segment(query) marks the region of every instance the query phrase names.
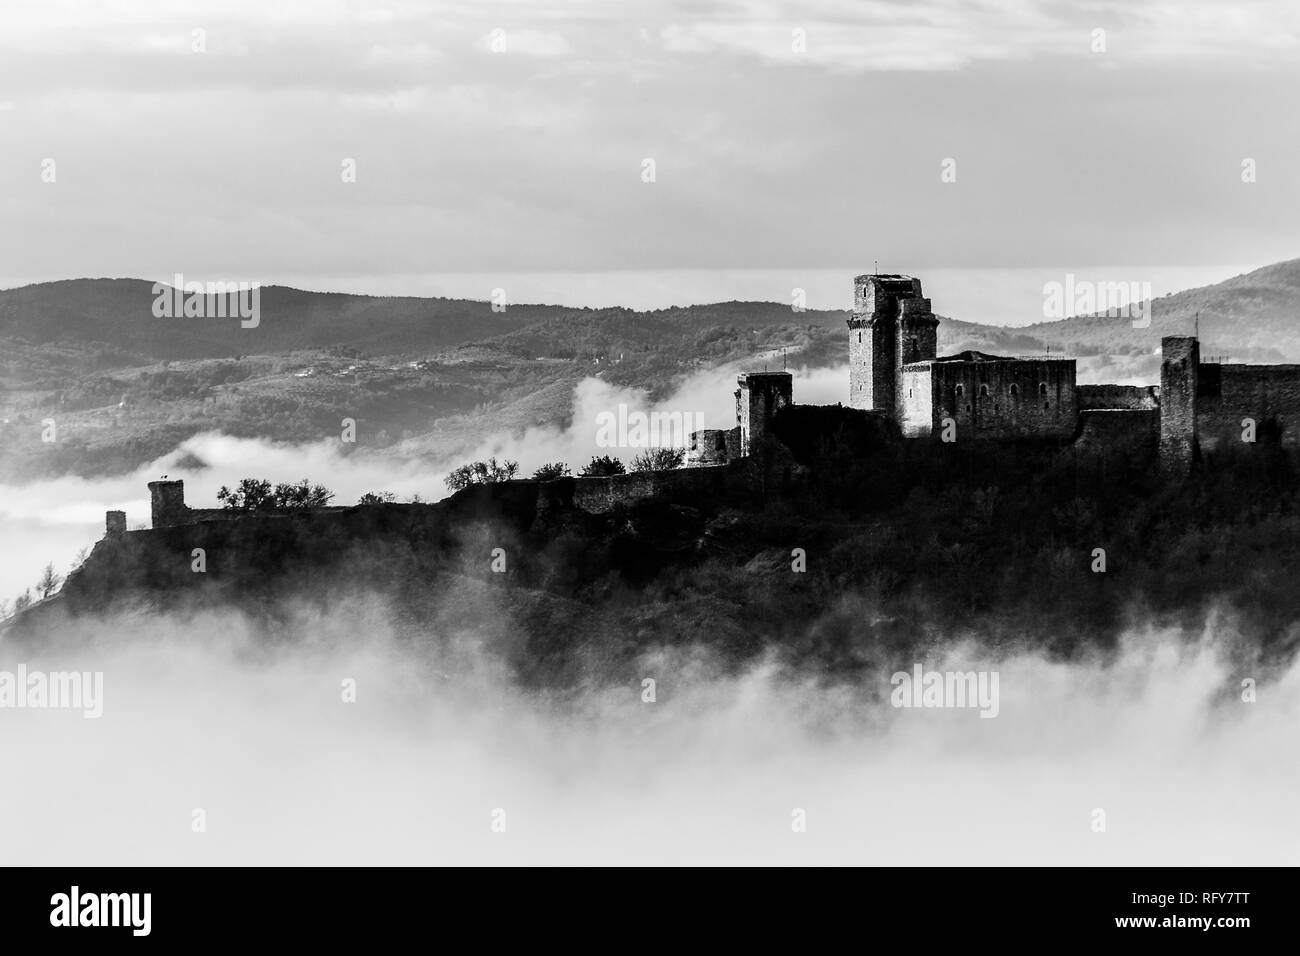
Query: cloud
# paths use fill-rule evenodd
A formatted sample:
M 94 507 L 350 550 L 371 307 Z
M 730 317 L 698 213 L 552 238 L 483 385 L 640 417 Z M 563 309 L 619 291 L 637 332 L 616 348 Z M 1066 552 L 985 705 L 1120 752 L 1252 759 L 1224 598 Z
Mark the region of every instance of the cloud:
M 535 57 L 559 57 L 571 54 L 574 50 L 564 36 L 556 32 L 547 32 L 527 29 L 517 30 L 498 29 L 480 38 L 479 42 L 480 48 L 498 54 L 519 54 Z
M 975 711 L 896 709 L 888 705 L 889 673 L 874 673 L 855 686 L 828 687 L 768 665 L 724 676 L 705 649 L 645 655 L 624 684 L 571 695 L 524 692 L 469 634 L 428 633 L 418 645 L 394 639 L 380 600 L 355 599 L 337 607 L 292 612 L 285 640 L 266 648 L 238 615 L 86 621 L 93 645 L 21 658 L 30 669 L 103 671 L 103 717 L 86 721 L 78 711 L 0 711 L 0 747 L 25 781 L 7 794 L 0 836 L 14 865 L 717 863 L 922 865 L 1296 865 L 1300 836 L 1292 798 L 1300 778 L 1289 754 L 1300 713 L 1300 673 L 1294 667 L 1260 684 L 1257 704 L 1239 701 L 1239 669 L 1194 635 L 1132 632 L 1112 660 L 1061 664 L 1032 654 L 999 656 L 967 646 L 930 662 L 935 668 L 997 668 L 1001 700 L 997 719 L 980 719 Z M 656 702 L 641 701 L 642 676 L 656 680 Z M 95 800 L 84 800 L 86 768 L 95 769 Z M 343 680 L 355 681 L 356 703 L 342 702 Z M 191 831 L 194 809 L 205 812 L 206 832 Z M 791 831 L 796 809 L 806 815 L 807 833 Z M 0 670 L 20 660 L 0 645 Z M 1092 829 L 1098 809 L 1105 813 L 1105 832 Z
M 446 496 L 445 475 L 463 463 L 492 457 L 519 462 L 523 478 L 548 462 L 567 462 L 575 473 L 594 456 L 609 454 L 629 464 L 642 447 L 607 447 L 598 442 L 602 414 L 618 415 L 620 404 L 629 413 L 675 415 L 692 430 L 699 421 L 706 428 L 733 428 L 735 412 L 733 394 L 742 365 L 730 364 L 688 375 L 671 394 L 653 402 L 644 390 L 615 387 L 597 375 L 581 380 L 574 389 L 568 425 L 529 428 L 520 433 L 503 431 L 467 444 L 437 437 L 412 440 L 378 452 L 332 440 L 305 444 L 278 443 L 206 432 L 185 440 L 175 450 L 128 474 L 110 477 L 64 477 L 23 485 L 0 485 L 0 535 L 11 545 L 0 551 L 0 599 L 10 599 L 36 580 L 47 561 L 63 572 L 77 553 L 102 537 L 106 510 L 125 510 L 129 529 L 150 524 L 147 482 L 165 474 L 184 481 L 187 502 L 194 507 L 217 507 L 217 490 L 249 476 L 287 483 L 306 477 L 336 493 L 334 504 L 354 504 L 363 493 L 388 491 L 405 501 L 416 495 L 429 502 Z M 795 370 L 795 399 L 806 403 L 839 402 L 847 392 L 847 367 L 833 370 Z
M 0 153 L 9 227 L 0 239 L 0 261 L 13 281 L 93 275 L 148 276 L 176 271 L 285 277 L 390 276 L 464 272 L 864 267 L 874 258 L 910 273 L 934 267 L 1246 262 L 1257 265 L 1295 256 L 1291 219 L 1300 207 L 1300 180 L 1284 174 L 1300 144 L 1291 116 L 1300 8 L 1280 3 L 1075 5 L 1052 2 L 718 2 L 692 6 L 559 0 L 486 4 L 185 2 L 93 5 L 13 0 L 0 39 L 0 90 L 18 108 L 2 113 L 5 137 L 25 147 Z M 508 53 L 486 54 L 481 41 L 500 27 Z M 1203 149 L 1203 116 L 1215 116 L 1217 150 Z M 1259 182 L 1240 183 L 1240 161 L 1258 160 Z M 40 159 L 58 159 L 58 184 L 42 182 Z M 956 160 L 958 181 L 940 183 L 940 162 Z M 206 54 L 189 52 L 193 29 L 206 30 Z M 356 182 L 339 179 L 344 157 L 358 160 Z M 656 183 L 641 182 L 643 159 L 657 161 Z M 1094 29 L 1106 30 L 1106 53 L 1092 53 Z M 795 29 L 804 30 L 806 53 L 791 48 Z
M 1278 59 L 1292 55 L 1300 44 L 1300 12 L 1284 0 L 1241 5 L 1202 3 L 1190 10 L 1156 0 L 1134 3 L 1105 2 L 1084 7 L 1052 0 L 971 3 L 966 0 L 922 0 L 918 2 L 862 2 L 855 0 L 767 3 L 757 16 L 750 0 L 719 0 L 703 15 L 662 27 L 661 40 L 668 50 L 697 56 L 735 51 L 775 63 L 811 65 L 852 72 L 956 70 L 978 62 L 1018 61 L 1039 57 L 1085 58 L 1094 55 L 1094 30 L 1105 32 L 1105 46 L 1098 52 L 1117 55 L 1130 62 L 1200 58 L 1224 60 L 1246 55 Z

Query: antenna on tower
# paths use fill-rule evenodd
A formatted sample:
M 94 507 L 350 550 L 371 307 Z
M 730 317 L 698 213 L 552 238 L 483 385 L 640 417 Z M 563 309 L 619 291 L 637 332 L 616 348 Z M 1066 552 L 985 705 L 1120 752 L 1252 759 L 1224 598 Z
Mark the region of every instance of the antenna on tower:
M 879 275 L 879 271 L 878 260 L 873 260 L 873 264 L 874 274 Z
M 1195 316 L 1194 323 L 1194 337 L 1199 339 L 1199 311 L 1196 311 Z

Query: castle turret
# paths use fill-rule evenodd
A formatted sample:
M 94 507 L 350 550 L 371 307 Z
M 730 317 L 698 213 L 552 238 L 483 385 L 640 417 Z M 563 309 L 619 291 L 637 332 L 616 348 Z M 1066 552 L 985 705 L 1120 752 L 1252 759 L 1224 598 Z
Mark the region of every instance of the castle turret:
M 848 321 L 850 340 L 850 407 L 881 410 L 895 417 L 900 405 L 901 369 L 904 365 L 937 357 L 937 320 L 931 310 L 930 301 L 922 296 L 921 280 L 901 275 L 862 275 L 855 279 L 854 309 Z
M 684 463 L 685 467 L 699 467 L 724 464 L 729 460 L 728 443 L 728 431 L 719 429 L 704 429 L 691 433 Z
M 153 529 L 188 524 L 188 509 L 185 504 L 183 480 L 159 480 L 147 483 L 151 496 L 151 519 Z
M 792 404 L 792 375 L 788 372 L 749 372 L 738 378 L 739 387 L 736 391 L 736 419 L 739 430 L 740 456 L 760 455 L 771 433 L 771 423 L 778 410 Z
M 1199 340 L 1191 336 L 1162 337 L 1161 344 L 1162 354 L 1160 400 L 1160 461 L 1162 470 L 1171 475 L 1187 475 L 1192 468 L 1198 453 L 1197 418 L 1197 397 L 1199 362 Z

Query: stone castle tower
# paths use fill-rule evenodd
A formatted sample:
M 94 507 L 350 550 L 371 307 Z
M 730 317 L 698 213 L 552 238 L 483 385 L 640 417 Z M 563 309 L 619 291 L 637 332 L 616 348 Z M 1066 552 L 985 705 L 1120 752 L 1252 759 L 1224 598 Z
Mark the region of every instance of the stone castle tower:
M 744 456 L 761 456 L 770 437 L 773 419 L 779 410 L 792 404 L 792 374 L 786 371 L 749 372 L 738 377 L 739 388 L 734 392 L 736 403 L 736 421 L 739 432 L 739 455 Z
M 1161 339 L 1160 432 L 1159 458 L 1162 468 L 1171 474 L 1186 474 L 1191 470 L 1198 454 L 1197 407 L 1200 365 L 1199 340 L 1190 336 L 1168 336 Z
M 855 278 L 854 308 L 848 323 L 850 338 L 850 407 L 879 410 L 895 417 L 902 406 L 902 366 L 936 357 L 938 320 L 932 313 L 930 300 L 923 297 L 920 279 L 901 275 L 862 275 Z

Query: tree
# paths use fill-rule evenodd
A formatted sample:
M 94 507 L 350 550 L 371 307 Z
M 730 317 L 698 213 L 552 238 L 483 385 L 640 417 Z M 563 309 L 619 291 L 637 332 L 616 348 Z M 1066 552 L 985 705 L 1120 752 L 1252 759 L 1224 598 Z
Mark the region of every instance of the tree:
M 217 492 L 217 499 L 228 509 L 246 511 L 290 510 L 326 506 L 335 494 L 321 485 L 313 485 L 305 478 L 295 483 L 280 483 L 273 486 L 269 480 L 246 478 L 241 480 L 234 490 L 224 486 Z
M 47 564 L 42 573 L 41 579 L 37 582 L 36 587 L 42 600 L 48 597 L 56 591 L 57 591 L 62 581 L 61 576 L 56 573 L 52 563 Z
M 533 479 L 543 481 L 551 481 L 565 477 L 569 477 L 571 473 L 568 465 L 561 462 L 556 462 L 543 465 L 534 472 Z
M 584 467 L 581 473 L 581 477 L 593 477 L 619 475 L 626 473 L 626 469 L 622 461 L 607 455 L 593 457 L 590 463 Z
M 650 449 L 635 456 L 632 462 L 632 471 L 637 472 L 659 472 L 672 470 L 681 467 L 685 458 L 685 449 L 668 447 Z
M 30 587 L 20 595 L 15 598 L 13 604 L 13 613 L 16 614 L 21 612 L 30 606 L 33 602 Z
M 320 507 L 326 506 L 335 495 L 322 485 L 311 485 L 305 477 L 296 483 L 280 483 L 275 486 L 274 495 L 275 507 L 287 510 Z
M 271 509 L 274 505 L 271 482 L 264 480 L 246 478 L 241 480 L 233 491 L 226 486 L 222 486 L 215 497 L 228 509 L 250 511 Z
M 396 496 L 390 492 L 368 493 L 362 495 L 358 500 L 357 505 L 377 505 L 381 504 L 392 503 L 396 501 Z
M 519 467 L 518 462 L 509 460 L 500 463 L 493 457 L 486 462 L 478 461 L 463 465 L 452 471 L 445 479 L 448 489 L 455 492 L 474 484 L 493 483 L 508 481 L 516 477 Z

